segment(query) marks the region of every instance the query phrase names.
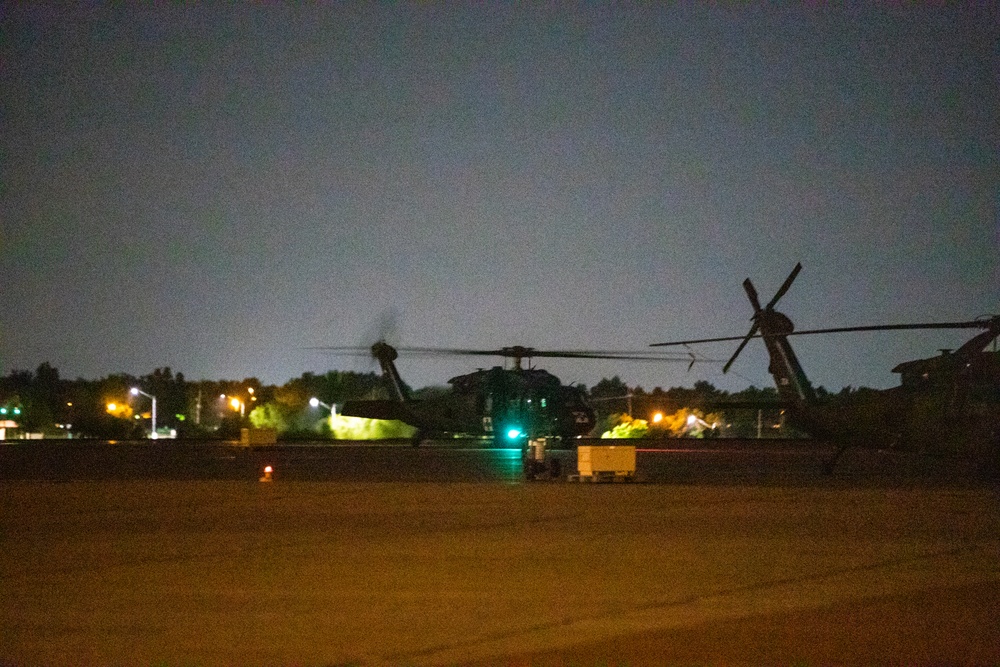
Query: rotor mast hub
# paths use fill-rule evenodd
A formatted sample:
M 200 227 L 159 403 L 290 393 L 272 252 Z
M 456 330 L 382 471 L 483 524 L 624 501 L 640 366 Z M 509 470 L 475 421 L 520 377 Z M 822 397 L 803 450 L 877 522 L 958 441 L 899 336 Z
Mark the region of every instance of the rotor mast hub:
M 760 311 L 756 316 L 761 333 L 765 335 L 782 336 L 791 334 L 794 330 L 794 326 L 791 320 L 783 313 L 770 309 Z

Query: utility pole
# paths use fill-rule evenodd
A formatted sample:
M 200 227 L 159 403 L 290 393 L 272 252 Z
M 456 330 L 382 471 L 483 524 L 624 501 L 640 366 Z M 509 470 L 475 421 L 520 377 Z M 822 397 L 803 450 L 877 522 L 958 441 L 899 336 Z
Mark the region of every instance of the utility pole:
M 196 425 L 200 425 L 200 420 L 202 405 L 202 388 L 199 383 L 199 388 L 196 405 L 195 421 Z

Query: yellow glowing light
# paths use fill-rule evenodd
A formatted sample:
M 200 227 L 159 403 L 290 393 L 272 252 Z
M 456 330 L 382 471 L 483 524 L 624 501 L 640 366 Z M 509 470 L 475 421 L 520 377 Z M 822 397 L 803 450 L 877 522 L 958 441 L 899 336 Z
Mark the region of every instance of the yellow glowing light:
M 653 423 L 659 423 L 663 420 L 664 416 L 661 412 L 658 412 L 653 415 L 652 419 Z
M 235 410 L 239 410 L 240 406 L 240 402 L 237 398 L 232 398 L 230 402 L 231 407 Z
M 116 405 L 117 404 L 112 402 L 107 404 L 107 411 L 111 413 L 115 412 L 116 411 L 118 406 Z
M 416 434 L 417 429 L 400 421 L 392 420 L 380 420 L 339 415 L 331 415 L 328 419 L 333 436 L 337 439 L 348 440 L 372 440 L 398 438 L 409 438 Z

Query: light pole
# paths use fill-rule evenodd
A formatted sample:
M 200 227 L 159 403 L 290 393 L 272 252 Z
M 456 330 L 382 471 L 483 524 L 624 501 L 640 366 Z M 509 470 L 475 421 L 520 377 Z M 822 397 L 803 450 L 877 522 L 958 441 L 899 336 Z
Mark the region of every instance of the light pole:
M 331 418 L 336 416 L 336 404 L 331 405 L 321 401 L 318 398 L 314 397 L 310 399 L 309 403 L 311 407 L 315 408 L 321 405 L 329 409 Z
M 141 394 L 150 398 L 152 403 L 151 414 L 151 439 L 157 439 L 156 424 L 156 397 L 133 386 L 130 393 L 134 396 Z

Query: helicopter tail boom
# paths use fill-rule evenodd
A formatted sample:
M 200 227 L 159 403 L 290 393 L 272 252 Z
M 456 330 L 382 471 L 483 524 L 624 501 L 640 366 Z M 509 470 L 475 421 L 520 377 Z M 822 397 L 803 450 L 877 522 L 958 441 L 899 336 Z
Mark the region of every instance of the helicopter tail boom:
M 402 380 L 396 367 L 394 361 L 398 357 L 398 353 L 395 348 L 383 341 L 377 341 L 371 348 L 372 357 L 376 359 L 379 363 L 385 378 L 387 378 L 399 402 L 404 404 L 409 403 L 411 399 L 405 384 Z

